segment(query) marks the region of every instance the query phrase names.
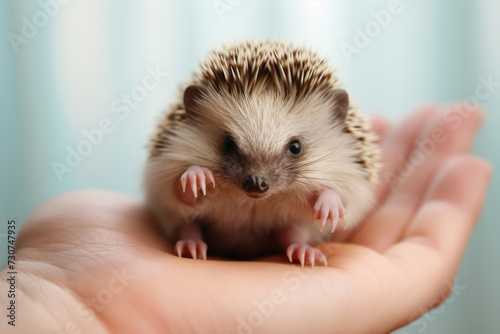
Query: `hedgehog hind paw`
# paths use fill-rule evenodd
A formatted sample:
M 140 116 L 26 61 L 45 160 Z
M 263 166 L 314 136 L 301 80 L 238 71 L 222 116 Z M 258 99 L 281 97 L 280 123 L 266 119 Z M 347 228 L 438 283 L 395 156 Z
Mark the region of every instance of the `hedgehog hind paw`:
M 182 257 L 195 259 L 199 259 L 206 260 L 207 258 L 207 247 L 206 243 L 201 240 L 179 240 L 176 244 L 175 249 L 178 257 Z
M 288 259 L 292 263 L 297 260 L 301 265 L 303 269 L 306 264 L 314 268 L 316 263 L 322 263 L 326 268 L 327 264 L 327 259 L 325 255 L 318 249 L 309 245 L 305 244 L 294 243 L 289 246 L 286 251 Z

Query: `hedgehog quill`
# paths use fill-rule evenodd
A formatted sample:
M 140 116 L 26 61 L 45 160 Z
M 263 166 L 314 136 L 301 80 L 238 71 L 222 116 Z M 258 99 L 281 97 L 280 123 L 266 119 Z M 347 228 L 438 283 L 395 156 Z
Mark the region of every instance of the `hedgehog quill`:
M 182 86 L 179 98 L 162 118 L 152 139 L 145 174 L 146 201 L 154 213 L 167 237 L 172 241 L 179 256 L 205 259 L 208 254 L 248 258 L 285 250 L 290 261 L 303 265 L 328 264 L 325 255 L 311 244 L 328 240 L 338 226 L 351 227 L 361 221 L 373 204 L 373 189 L 377 182 L 379 151 L 367 120 L 355 107 L 327 61 L 315 52 L 283 41 L 265 40 L 260 42 L 246 41 L 214 50 L 207 56 L 189 82 Z M 186 205 L 196 207 L 187 214 L 179 209 Z

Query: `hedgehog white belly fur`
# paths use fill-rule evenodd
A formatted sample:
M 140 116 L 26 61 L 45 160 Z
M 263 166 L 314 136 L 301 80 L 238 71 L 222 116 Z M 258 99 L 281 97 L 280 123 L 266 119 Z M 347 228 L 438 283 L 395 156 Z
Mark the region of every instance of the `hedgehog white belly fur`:
M 204 257 L 206 250 L 202 238 L 207 242 L 209 254 L 256 256 L 273 251 L 280 245 L 286 248 L 290 259 L 311 264 L 316 260 L 326 260 L 319 251 L 305 244 L 327 240 L 331 234 L 329 226 L 321 233 L 319 227 L 327 218 L 335 223 L 342 217 L 349 228 L 358 223 L 371 207 L 378 169 L 379 151 L 366 118 L 353 107 L 328 62 L 309 49 L 273 40 L 246 41 L 212 51 L 188 83 L 182 87 L 179 99 L 162 119 L 152 140 L 145 172 L 146 200 L 169 239 L 176 243 L 179 254 Z M 310 224 L 313 214 L 321 223 Z M 212 174 L 215 181 L 215 189 L 210 182 Z M 193 190 L 200 194 L 195 199 Z M 205 184 L 209 184 L 203 196 Z M 190 245 L 185 239 L 193 239 Z M 190 179 L 197 174 L 197 180 Z

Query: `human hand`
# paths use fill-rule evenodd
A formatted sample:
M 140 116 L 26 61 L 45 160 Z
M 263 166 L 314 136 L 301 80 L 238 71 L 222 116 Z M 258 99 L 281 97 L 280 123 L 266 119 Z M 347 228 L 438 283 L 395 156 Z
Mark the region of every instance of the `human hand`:
M 206 261 L 177 258 L 172 246 L 163 239 L 152 218 L 143 205 L 123 195 L 106 191 L 90 190 L 67 194 L 45 204 L 33 213 L 25 223 L 17 241 L 17 318 L 15 330 L 3 319 L 0 325 L 1 333 L 290 333 L 386 333 L 408 323 L 417 311 L 437 306 L 454 280 L 461 258 L 480 211 L 491 174 L 491 167 L 481 159 L 466 155 L 481 120 L 480 113 L 462 108 L 457 110 L 461 123 L 455 122 L 434 107 L 416 112 L 399 127 L 390 130 L 380 120 L 373 123 L 383 139 L 382 143 L 384 168 L 381 172 L 381 184 L 377 192 L 378 204 L 372 214 L 356 230 L 335 232 L 335 241 L 317 245 L 328 258 L 328 268 L 303 269 L 289 263 L 284 254 L 244 263 L 210 258 Z M 5 269 L 1 274 L 0 305 L 7 305 L 5 280 L 7 276 Z M 402 169 L 401 160 L 413 162 L 413 171 Z M 427 138 L 428 152 L 414 143 Z

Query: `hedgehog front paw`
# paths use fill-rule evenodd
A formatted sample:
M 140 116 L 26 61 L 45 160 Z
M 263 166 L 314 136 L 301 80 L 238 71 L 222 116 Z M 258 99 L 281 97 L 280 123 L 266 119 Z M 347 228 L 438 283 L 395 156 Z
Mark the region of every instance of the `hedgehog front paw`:
M 346 221 L 345 223 L 346 212 L 344 207 L 342 203 L 340 195 L 335 190 L 329 189 L 321 192 L 313 208 L 313 213 L 312 222 L 319 219 L 320 221 L 320 228 L 322 232 L 328 218 L 332 224 L 331 233 L 333 233 L 338 223 L 339 219 L 343 221 L 344 229 L 346 228 Z
M 187 254 L 193 259 L 202 258 L 200 259 L 207 260 L 207 247 L 206 243 L 200 240 L 179 240 L 176 244 L 175 248 L 178 256 L 182 257 Z
M 314 269 L 315 262 L 319 261 L 323 262 L 324 266 L 327 267 L 327 260 L 325 255 L 318 249 L 306 244 L 297 243 L 293 243 L 288 247 L 286 252 L 289 260 L 291 262 L 298 260 L 303 268 L 306 262 Z
M 198 190 L 202 190 L 201 191 L 204 197 L 206 194 L 206 185 L 212 183 L 214 189 L 215 187 L 215 181 L 214 177 L 212 173 L 209 169 L 205 167 L 195 166 L 191 166 L 182 174 L 180 179 L 180 183 L 182 190 L 181 196 L 186 203 L 193 202 L 197 199 L 198 195 Z M 188 192 L 186 194 L 186 189 L 189 184 Z

